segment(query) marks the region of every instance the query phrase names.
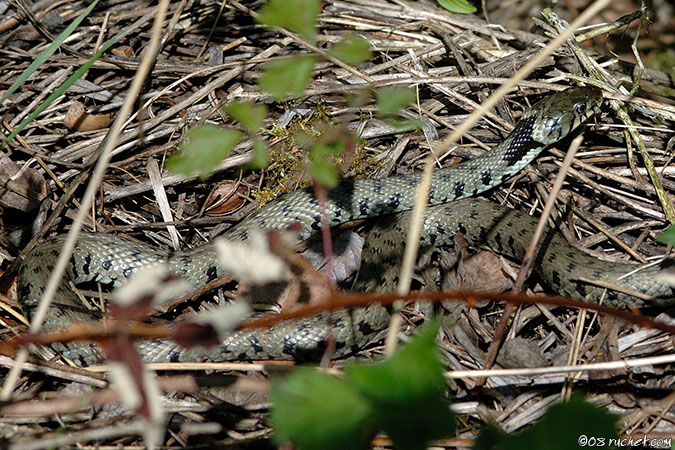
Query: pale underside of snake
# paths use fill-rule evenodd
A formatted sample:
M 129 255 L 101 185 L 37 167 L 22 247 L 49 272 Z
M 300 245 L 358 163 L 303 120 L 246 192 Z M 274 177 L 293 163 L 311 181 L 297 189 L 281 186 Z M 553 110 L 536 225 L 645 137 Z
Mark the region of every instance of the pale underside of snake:
M 521 170 L 548 146 L 566 137 L 600 108 L 603 96 L 597 88 L 570 88 L 545 98 L 524 114 L 510 135 L 491 151 L 478 158 L 434 172 L 421 247 L 452 244 L 452 237 L 459 232 L 476 245 L 483 245 L 515 258 L 521 258 L 537 221 L 526 214 L 481 200 L 468 198 L 500 185 Z M 248 359 L 318 359 L 324 351 L 329 335 L 336 341 L 336 356 L 347 354 L 363 346 L 375 332 L 387 326 L 389 315 L 384 306 L 374 304 L 364 307 L 286 322 L 271 329 L 235 332 L 218 347 L 206 351 L 187 351 L 168 341 L 148 341 L 139 343 L 139 349 L 145 361 L 194 361 L 205 357 L 214 361 Z M 375 286 L 382 290 L 392 289 L 392 268 L 399 262 L 406 228 L 404 213 L 413 206 L 419 174 L 381 179 L 345 180 L 331 192 L 325 210 L 331 226 L 359 219 L 393 214 L 390 226 L 375 231 L 381 238 L 366 244 L 363 254 L 362 276 L 354 288 L 368 290 Z M 167 264 L 171 271 L 188 279 L 196 287 L 226 274 L 217 264 L 216 252 L 212 244 L 178 252 L 156 249 L 122 237 L 93 232 L 79 238 L 66 278 L 76 284 L 91 281 L 119 285 L 142 268 L 161 263 Z M 653 279 L 657 268 L 641 269 L 633 264 L 613 264 L 595 259 L 569 245 L 561 236 L 553 232 L 546 236 L 535 259 L 536 270 L 553 291 L 560 294 L 597 301 L 604 289 L 582 282 L 580 278 L 604 281 L 652 298 L 650 302 L 624 293 L 609 291 L 604 302 L 614 305 L 642 307 L 651 304 L 671 304 L 674 297 L 672 289 Z M 311 189 L 295 191 L 268 204 L 227 232 L 225 239 L 245 241 L 254 229 L 284 229 L 293 224 L 301 224 L 301 239 L 307 239 L 321 227 L 321 209 Z M 49 239 L 29 253 L 19 270 L 19 296 L 29 315 L 40 300 L 64 238 L 58 236 Z M 84 311 L 80 301 L 63 281 L 46 319 L 46 328 L 54 329 L 94 318 L 92 314 Z M 81 365 L 95 364 L 100 359 L 96 345 L 56 347 Z

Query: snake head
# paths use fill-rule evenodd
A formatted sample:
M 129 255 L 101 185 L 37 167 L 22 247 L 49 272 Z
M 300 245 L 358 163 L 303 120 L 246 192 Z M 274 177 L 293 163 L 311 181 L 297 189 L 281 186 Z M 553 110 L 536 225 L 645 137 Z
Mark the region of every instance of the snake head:
M 575 129 L 598 111 L 602 103 L 603 99 L 601 90 L 593 87 L 574 87 L 551 95 L 534 105 L 531 110 L 524 115 L 523 119 L 530 118 L 533 124 L 532 136 L 535 141 L 545 145 L 550 145 L 561 139 Z

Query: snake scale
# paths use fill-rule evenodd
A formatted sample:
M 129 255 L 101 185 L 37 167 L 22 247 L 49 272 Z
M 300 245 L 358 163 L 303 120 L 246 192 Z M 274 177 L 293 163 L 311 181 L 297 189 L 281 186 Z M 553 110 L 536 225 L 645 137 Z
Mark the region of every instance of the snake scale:
M 450 244 L 452 236 L 460 232 L 477 245 L 486 245 L 498 251 L 519 259 L 530 238 L 536 220 L 528 215 L 481 200 L 469 198 L 501 184 L 520 171 L 548 146 L 565 137 L 599 110 L 603 96 L 597 88 L 581 87 L 550 95 L 525 112 L 511 134 L 492 150 L 477 158 L 434 172 L 429 203 L 434 206 L 427 211 L 422 246 Z M 336 355 L 346 354 L 363 345 L 375 332 L 384 328 L 388 322 L 387 310 L 378 304 L 286 322 L 271 329 L 235 332 L 217 348 L 196 353 L 178 348 L 174 343 L 166 341 L 139 342 L 139 350 L 147 362 L 196 360 L 205 355 L 212 361 L 246 359 L 317 359 L 323 352 L 328 336 L 332 335 L 336 343 Z M 75 284 L 90 281 L 119 285 L 141 268 L 158 263 L 167 263 L 170 269 L 198 286 L 226 274 L 217 266 L 214 245 L 208 244 L 189 250 L 173 252 L 153 248 L 125 238 L 101 233 L 90 233 L 79 238 L 66 278 Z M 630 264 L 613 264 L 597 260 L 573 248 L 559 235 L 552 233 L 547 236 L 536 258 L 536 268 L 543 280 L 559 294 L 598 300 L 602 290 L 579 281 L 579 277 L 603 280 L 652 297 L 654 304 L 671 304 L 674 296 L 670 288 L 652 279 L 657 268 L 642 270 L 621 278 L 638 267 Z M 387 215 L 411 210 L 420 174 L 413 174 L 382 179 L 344 180 L 329 195 L 326 211 L 331 226 L 357 219 Z M 320 229 L 321 209 L 311 189 L 296 190 L 268 204 L 228 231 L 225 237 L 231 240 L 246 240 L 254 229 L 282 229 L 300 223 L 301 239 L 306 239 Z M 382 235 L 374 244 L 367 241 L 364 251 L 362 272 L 368 274 L 357 282 L 355 289 L 389 288 L 391 267 L 400 260 L 405 223 L 405 214 L 394 214 L 391 226 L 373 233 Z M 19 295 L 28 315 L 35 308 L 43 292 L 64 238 L 57 236 L 45 241 L 29 253 L 19 269 Z M 79 300 L 63 281 L 46 321 L 46 328 L 55 329 L 76 321 L 92 320 L 95 316 L 83 310 Z M 59 347 L 64 354 L 82 365 L 94 364 L 99 358 L 94 344 Z M 610 292 L 605 302 L 619 306 L 645 306 L 644 301 L 626 294 Z

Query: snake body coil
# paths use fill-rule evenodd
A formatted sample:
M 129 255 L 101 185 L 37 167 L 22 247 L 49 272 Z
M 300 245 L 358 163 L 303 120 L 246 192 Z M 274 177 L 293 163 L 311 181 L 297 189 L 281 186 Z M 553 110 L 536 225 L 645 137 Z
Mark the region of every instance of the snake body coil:
M 525 113 L 511 134 L 493 150 L 478 158 L 434 172 L 429 203 L 440 206 L 430 209 L 426 219 L 424 245 L 442 244 L 455 233 L 463 233 L 480 245 L 485 244 L 517 258 L 527 244 L 533 226 L 532 217 L 475 200 L 457 201 L 475 195 L 499 185 L 521 170 L 549 145 L 565 137 L 598 110 L 602 102 L 601 92 L 593 88 L 572 88 L 546 98 Z M 362 345 L 376 331 L 386 326 L 388 314 L 379 304 L 365 307 L 294 321 L 266 330 L 235 333 L 207 355 L 211 360 L 256 359 L 316 359 L 324 349 L 326 338 L 332 334 L 337 345 L 337 354 L 344 354 Z M 121 237 L 98 233 L 81 235 L 66 276 L 75 283 L 94 281 L 119 285 L 141 268 L 165 262 L 172 271 L 183 276 L 198 286 L 225 274 L 216 264 L 216 255 L 213 246 L 209 244 L 190 250 L 170 254 Z M 538 269 L 545 280 L 563 295 L 598 297 L 599 290 L 581 284 L 577 275 L 618 283 L 629 289 L 669 302 L 673 295 L 670 289 L 652 280 L 652 272 L 641 272 L 618 281 L 618 277 L 635 267 L 627 265 L 613 265 L 590 258 L 557 237 L 538 255 Z M 329 194 L 326 213 L 332 226 L 356 219 L 385 215 L 409 210 L 413 205 L 419 174 L 381 179 L 345 180 Z M 321 228 L 321 208 L 310 189 L 293 192 L 272 202 L 227 232 L 226 239 L 245 240 L 253 229 L 281 229 L 293 224 L 301 224 L 301 239 L 306 239 Z M 46 241 L 31 252 L 19 269 L 19 294 L 29 314 L 41 297 L 64 239 L 57 236 Z M 80 302 L 63 282 L 46 320 L 46 326 L 51 329 L 64 326 L 75 321 L 92 320 L 91 314 L 82 311 Z M 381 273 L 382 265 L 387 265 L 401 254 L 397 246 L 379 242 L 364 249 L 364 262 L 371 276 L 355 287 L 367 287 L 375 283 L 386 288 L 389 276 Z M 146 361 L 191 360 L 200 356 L 180 349 L 173 342 L 149 341 L 140 344 L 140 350 Z M 59 350 L 84 365 L 95 363 L 97 359 L 95 346 L 70 346 Z M 613 304 L 642 306 L 641 301 L 628 295 L 617 294 L 608 299 Z M 394 244 L 403 240 L 399 236 L 383 240 Z M 395 224 L 391 229 L 399 233 Z

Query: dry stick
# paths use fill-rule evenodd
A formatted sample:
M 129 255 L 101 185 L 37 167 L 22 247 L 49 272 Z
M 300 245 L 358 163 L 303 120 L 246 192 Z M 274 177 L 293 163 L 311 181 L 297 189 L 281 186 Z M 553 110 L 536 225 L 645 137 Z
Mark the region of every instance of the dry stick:
M 150 157 L 147 162 L 146 167 L 155 196 L 156 201 L 163 219 L 167 222 L 173 221 L 173 216 L 166 192 L 162 183 L 161 173 L 157 161 L 152 157 Z M 172 244 L 174 250 L 180 250 L 180 241 L 181 239 L 175 226 L 173 225 L 168 225 L 167 230 L 170 236 Z
M 562 306 L 593 311 L 611 316 L 642 327 L 661 331 L 675 335 L 675 324 L 662 321 L 631 311 L 597 303 L 592 303 L 559 296 L 532 296 L 522 293 L 506 293 L 453 291 L 441 292 L 412 293 L 402 296 L 393 293 L 378 295 L 367 293 L 345 294 L 333 294 L 326 300 L 320 304 L 304 307 L 295 311 L 268 316 L 239 324 L 237 330 L 266 329 L 288 320 L 315 315 L 321 312 L 364 306 L 371 303 L 392 304 L 400 300 L 413 301 L 425 300 L 432 302 L 438 302 L 446 300 L 462 301 L 472 305 L 484 300 L 494 300 L 532 305 L 548 305 L 556 307 Z M 28 344 L 51 344 L 55 342 L 65 343 L 75 341 L 98 341 L 119 335 L 120 326 L 132 340 L 151 339 L 167 339 L 176 334 L 176 330 L 165 324 L 151 324 L 140 322 L 129 323 L 122 321 L 109 320 L 103 323 L 97 322 L 75 323 L 63 330 L 18 336 L 8 342 L 0 342 L 0 354 L 13 352 L 17 347 Z
M 572 35 L 574 30 L 584 24 L 603 9 L 609 2 L 609 0 L 597 0 L 573 21 L 571 25 L 554 39 L 539 53 L 530 60 L 505 84 L 499 87 L 489 98 L 446 138 L 427 157 L 421 182 L 418 188 L 415 204 L 412 211 L 412 217 L 397 290 L 397 294 L 406 294 L 409 290 L 415 261 L 421 233 L 423 218 L 429 193 L 435 156 L 445 153 L 466 132 L 512 88 L 521 80 L 531 73 L 538 65 Z M 400 305 L 395 305 L 389 327 L 385 345 L 385 352 L 391 355 L 396 345 L 396 335 L 402 320 L 396 310 L 400 309 Z
M 537 376 L 582 372 L 604 371 L 616 369 L 627 369 L 637 367 L 645 367 L 663 364 L 671 364 L 675 362 L 675 354 L 667 354 L 655 356 L 597 363 L 548 367 L 521 368 L 466 370 L 448 371 L 443 374 L 448 379 L 458 379 L 492 377 L 522 376 L 530 378 Z M 201 363 L 147 363 L 148 369 L 158 371 L 185 371 L 204 370 L 253 372 L 267 370 L 267 371 L 287 367 L 287 364 L 269 363 L 225 362 L 213 363 L 208 361 Z M 107 365 L 87 367 L 86 370 L 97 373 L 107 371 Z M 325 370 L 331 373 L 342 373 L 342 371 L 335 369 Z
M 511 376 L 519 376 L 532 377 L 538 375 L 545 375 L 561 373 L 574 373 L 582 371 L 603 371 L 619 369 L 623 369 L 627 370 L 634 367 L 646 367 L 659 364 L 672 364 L 675 360 L 675 355 L 671 354 L 662 355 L 635 359 L 597 363 L 591 363 L 569 366 L 527 368 L 504 369 L 476 370 L 449 371 L 444 374 L 447 379 L 459 379 L 485 377 L 498 376 L 502 377 Z
M 159 50 L 162 26 L 169 6 L 169 0 L 161 0 L 158 9 L 153 26 L 151 38 L 146 49 L 145 56 L 135 76 L 124 103 L 116 119 L 113 123 L 101 150 L 100 156 L 83 197 L 75 219 L 67 235 L 65 242 L 38 307 L 32 320 L 29 332 L 33 334 L 37 333 L 40 329 L 65 271 L 73 251 L 85 217 L 90 207 L 111 157 L 112 151 L 115 147 L 124 122 L 131 112 L 132 108 Z M 16 357 L 16 365 L 10 370 L 0 395 L 0 400 L 8 401 L 20 374 L 23 364 L 27 359 L 28 353 L 27 348 L 21 348 Z
M 579 135 L 571 143 L 547 200 L 544 209 L 538 222 L 534 233 L 523 259 L 522 265 L 515 283 L 512 292 L 520 292 L 529 273 L 534 260 L 534 256 L 547 224 L 548 219 L 553 209 L 557 196 L 561 188 L 569 168 L 575 155 L 583 140 L 583 135 Z M 487 353 L 484 369 L 489 370 L 494 363 L 498 351 L 501 345 L 507 325 L 515 309 L 515 303 L 511 302 L 507 302 L 494 336 Z M 478 381 L 478 386 L 482 386 L 486 379 L 482 379 Z
M 610 240 L 622 248 L 626 252 L 629 254 L 641 264 L 645 264 L 648 262 L 632 248 L 624 242 L 616 235 L 610 232 L 604 225 L 604 224 L 595 219 L 592 215 L 584 213 L 580 208 L 573 208 L 574 212 L 593 226 Z
M 583 337 L 583 329 L 586 318 L 587 312 L 585 309 L 580 309 L 578 313 L 575 325 L 575 332 L 569 354 L 567 360 L 567 365 L 576 366 L 576 362 L 579 357 L 579 353 Z M 564 384 L 563 384 L 561 392 L 561 400 L 565 401 L 569 401 L 574 383 L 582 373 L 580 372 L 573 372 L 566 375 Z

